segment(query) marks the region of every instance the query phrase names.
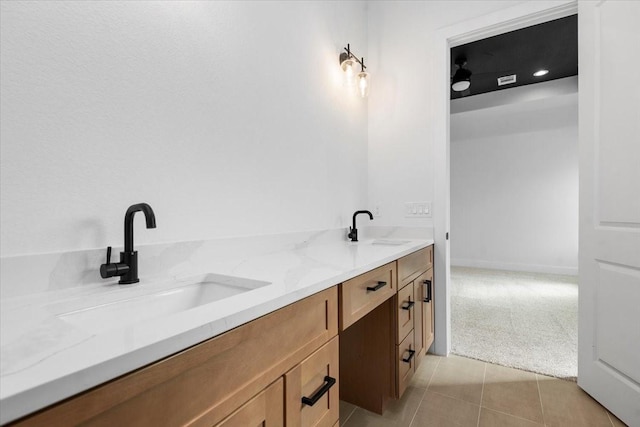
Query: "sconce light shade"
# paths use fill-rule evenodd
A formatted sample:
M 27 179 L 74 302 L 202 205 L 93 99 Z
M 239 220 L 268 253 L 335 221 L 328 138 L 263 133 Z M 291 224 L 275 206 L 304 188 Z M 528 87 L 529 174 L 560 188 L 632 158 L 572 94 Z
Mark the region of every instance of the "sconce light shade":
M 366 67 L 364 63 L 364 58 L 359 59 L 351 52 L 349 43 L 345 49 L 344 47 L 344 52 L 340 53 L 339 58 L 342 70 L 345 72 L 346 86 L 352 88 L 357 85 L 357 90 L 361 97 L 367 97 L 369 92 L 370 82 L 370 75 L 365 71 Z M 355 68 L 357 65 L 361 65 L 361 72 L 358 73 Z
M 356 67 L 357 63 L 354 57 L 349 55 L 345 52 L 340 54 L 340 61 L 342 70 L 345 72 L 346 84 L 349 87 L 353 87 L 355 84 Z
M 455 91 L 462 91 L 467 90 L 470 86 L 470 78 L 472 74 L 470 71 L 464 68 L 460 67 L 453 76 L 451 88 Z
M 357 79 L 358 83 L 358 92 L 362 98 L 367 97 L 369 93 L 370 83 L 370 77 L 369 73 L 363 71 L 359 73 Z

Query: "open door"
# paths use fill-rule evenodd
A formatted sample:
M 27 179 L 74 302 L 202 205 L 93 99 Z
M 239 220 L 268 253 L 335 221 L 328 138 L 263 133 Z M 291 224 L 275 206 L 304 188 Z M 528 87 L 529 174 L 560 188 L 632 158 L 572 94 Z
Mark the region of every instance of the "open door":
M 579 1 L 580 212 L 579 277 L 579 342 L 578 385 L 629 426 L 640 426 L 640 78 L 634 74 L 640 70 L 640 1 Z

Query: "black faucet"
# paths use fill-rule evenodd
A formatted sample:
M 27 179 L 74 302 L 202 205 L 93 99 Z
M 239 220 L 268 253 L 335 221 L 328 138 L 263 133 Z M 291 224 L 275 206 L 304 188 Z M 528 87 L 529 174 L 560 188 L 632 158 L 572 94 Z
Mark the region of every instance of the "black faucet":
M 120 276 L 119 284 L 131 284 L 139 282 L 138 273 L 138 266 L 137 251 L 134 251 L 133 224 L 134 214 L 139 211 L 143 212 L 145 216 L 147 228 L 156 228 L 155 216 L 151 207 L 145 203 L 141 203 L 130 206 L 126 211 L 124 223 L 124 252 L 120 252 L 120 263 L 110 263 L 111 251 L 111 247 L 107 247 L 107 258 L 106 263 L 100 266 L 100 273 L 102 278 L 109 278 L 115 276 Z
M 352 240 L 350 241 L 357 242 L 358 240 L 358 231 L 356 227 L 356 216 L 359 214 L 368 214 L 371 221 L 372 219 L 373 221 L 373 215 L 370 211 L 366 210 L 359 210 L 359 211 L 354 212 L 352 222 L 353 220 L 353 226 L 349 228 L 351 229 L 349 231 L 348 238 Z

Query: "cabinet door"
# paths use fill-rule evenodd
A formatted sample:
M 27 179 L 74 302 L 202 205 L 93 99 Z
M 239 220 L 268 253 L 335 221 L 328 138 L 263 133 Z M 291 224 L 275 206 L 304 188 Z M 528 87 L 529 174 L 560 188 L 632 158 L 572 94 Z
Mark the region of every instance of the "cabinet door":
M 221 422 L 215 427 L 259 427 L 280 427 L 284 425 L 284 386 L 282 377 L 268 387 Z
M 423 290 L 423 341 L 425 352 L 427 351 L 433 342 L 434 338 L 434 321 L 433 300 L 434 296 L 433 289 L 433 269 L 428 270 L 423 277 L 421 275 L 421 286 Z
M 415 367 L 417 369 L 433 341 L 434 337 L 434 331 L 433 294 L 433 269 L 430 269 L 418 277 L 414 282 L 417 305 L 416 313 L 416 324 L 414 332 L 416 351 L 416 362 Z
M 415 369 L 417 370 L 426 352 L 424 345 L 424 314 L 423 289 L 424 285 L 418 279 L 411 284 L 414 288 L 414 294 L 416 299 L 416 303 L 414 309 L 415 320 L 414 323 L 414 342 L 416 353 Z
M 332 427 L 339 418 L 339 386 L 338 382 L 339 374 L 338 366 L 339 362 L 339 346 L 338 336 L 334 338 L 290 371 L 285 375 L 286 391 L 286 425 L 300 427 Z

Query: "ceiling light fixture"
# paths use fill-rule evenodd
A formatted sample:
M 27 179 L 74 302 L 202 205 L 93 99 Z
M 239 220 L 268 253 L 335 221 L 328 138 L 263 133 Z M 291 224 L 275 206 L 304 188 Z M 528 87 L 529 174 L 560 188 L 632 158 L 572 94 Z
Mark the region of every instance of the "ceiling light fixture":
M 346 85 L 349 87 L 354 87 L 357 80 L 357 90 L 361 97 L 367 97 L 369 92 L 370 84 L 370 77 L 369 73 L 365 71 L 366 67 L 364 64 L 364 57 L 359 59 L 351 52 L 349 43 L 345 49 L 344 47 L 345 52 L 340 53 L 339 58 L 342 70 L 345 72 L 346 80 Z M 358 63 L 361 67 L 361 71 L 356 75 L 356 71 L 355 68 Z
M 544 69 L 540 69 L 542 70 L 539 70 L 532 74 L 534 75 L 532 76 L 539 77 L 543 76 L 549 73 L 549 70 Z
M 455 59 L 455 63 L 458 67 L 452 79 L 451 89 L 454 91 L 460 92 L 466 90 L 470 87 L 470 79 L 472 72 L 464 67 L 466 64 L 466 56 L 461 56 Z

